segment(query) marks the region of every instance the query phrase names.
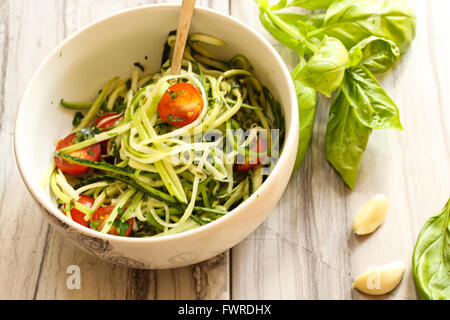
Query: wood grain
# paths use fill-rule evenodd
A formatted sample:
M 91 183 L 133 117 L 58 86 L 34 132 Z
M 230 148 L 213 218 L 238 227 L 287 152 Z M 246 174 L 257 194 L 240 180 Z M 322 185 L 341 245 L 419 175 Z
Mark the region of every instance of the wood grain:
M 364 158 L 355 191 L 348 190 L 325 159 L 325 133 L 328 116 L 329 99 L 321 97 L 311 147 L 303 164 L 294 174 L 282 199 L 267 221 L 250 236 L 229 252 L 198 265 L 174 270 L 156 271 L 133 270 L 108 264 L 77 249 L 51 228 L 41 215 L 36 205 L 26 189 L 18 172 L 13 155 L 13 132 L 16 108 L 23 90 L 37 66 L 58 43 L 81 27 L 97 19 L 125 8 L 153 3 L 179 3 L 179 1 L 113 0 L 44 0 L 40 1 L 4 0 L 0 2 L 0 146 L 1 150 L 0 189 L 0 299 L 370 299 L 374 298 L 359 293 L 351 288 L 352 279 L 370 266 L 402 258 L 409 267 L 397 290 L 379 299 L 416 299 L 411 275 L 411 254 L 417 235 L 426 220 L 441 209 L 450 194 L 450 103 L 450 59 L 450 30 L 447 16 L 450 6 L 447 0 L 411 0 L 418 16 L 417 36 L 411 48 L 394 70 L 380 80 L 400 109 L 404 131 L 378 131 L 373 134 Z M 274 45 L 289 67 L 293 68 L 297 62 L 295 54 L 270 37 L 260 24 L 255 3 L 249 0 L 198 0 L 198 4 L 231 14 L 260 32 Z M 383 193 L 390 197 L 391 205 L 386 222 L 371 236 L 355 237 L 351 231 L 351 221 L 357 210 L 376 193 Z M 70 290 L 66 288 L 67 268 L 71 265 L 79 265 L 81 272 L 81 290 Z

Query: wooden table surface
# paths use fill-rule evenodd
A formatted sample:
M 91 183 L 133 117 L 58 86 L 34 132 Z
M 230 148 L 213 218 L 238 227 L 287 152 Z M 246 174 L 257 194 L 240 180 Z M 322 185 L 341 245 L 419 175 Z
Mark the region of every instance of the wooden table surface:
M 372 299 L 352 289 L 353 278 L 369 267 L 401 259 L 408 265 L 405 275 L 398 289 L 380 299 L 416 299 L 411 273 L 411 257 L 416 238 L 426 219 L 439 211 L 450 196 L 450 43 L 450 2 L 446 0 L 411 0 L 418 17 L 417 36 L 411 48 L 394 70 L 382 79 L 382 83 L 399 107 L 405 131 L 376 131 L 371 138 L 354 192 L 347 189 L 325 159 L 325 137 L 329 100 L 321 97 L 312 146 L 302 166 L 294 174 L 282 199 L 265 223 L 246 239 L 227 253 L 200 264 L 175 270 L 143 271 L 124 268 L 101 261 L 76 248 L 53 229 L 43 217 L 23 184 L 14 159 L 13 140 L 14 121 L 18 101 L 33 72 L 52 49 L 66 37 L 90 22 L 125 8 L 153 3 L 178 2 L 174 1 L 120 0 L 0 0 L 0 185 L 0 299 Z M 385 224 L 371 236 L 355 237 L 351 231 L 351 221 L 357 210 L 376 193 L 385 193 L 392 201 Z M 295 63 L 295 54 L 280 45 L 267 34 L 259 23 L 256 5 L 250 0 L 199 0 L 198 5 L 210 7 L 238 18 L 265 35 L 278 50 L 291 69 Z M 72 265 L 79 265 L 81 273 L 81 290 L 69 290 L 66 285 L 67 268 Z

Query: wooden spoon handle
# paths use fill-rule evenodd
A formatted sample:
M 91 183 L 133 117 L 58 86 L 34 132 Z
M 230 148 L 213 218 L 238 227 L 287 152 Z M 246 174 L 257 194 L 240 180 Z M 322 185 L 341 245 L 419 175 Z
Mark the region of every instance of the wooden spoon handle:
M 186 43 L 189 31 L 195 5 L 196 0 L 183 0 L 179 21 L 177 32 L 176 42 L 174 52 L 172 63 L 171 72 L 172 75 L 178 75 L 180 72 Z

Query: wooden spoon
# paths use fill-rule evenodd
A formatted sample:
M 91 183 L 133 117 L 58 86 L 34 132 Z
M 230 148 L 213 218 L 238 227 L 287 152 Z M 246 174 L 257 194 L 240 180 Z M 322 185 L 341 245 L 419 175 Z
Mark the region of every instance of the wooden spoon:
M 188 35 L 195 5 L 196 0 L 183 0 L 179 21 L 177 32 L 176 42 L 172 61 L 171 74 L 174 75 L 178 75 L 180 72 L 185 48 Z

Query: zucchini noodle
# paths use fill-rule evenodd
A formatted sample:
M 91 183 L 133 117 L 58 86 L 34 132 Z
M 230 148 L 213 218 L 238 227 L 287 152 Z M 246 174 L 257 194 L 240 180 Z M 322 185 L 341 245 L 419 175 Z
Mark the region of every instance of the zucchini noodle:
M 214 48 L 227 45 L 223 40 L 204 34 L 194 34 L 189 37 L 180 74 L 171 75 L 171 54 L 177 38 L 172 31 L 166 41 L 160 71 L 149 75 L 140 63 L 135 63 L 128 79 L 114 78 L 107 82 L 94 102 L 60 102 L 65 109 L 84 110 L 85 115 L 73 130 L 72 143 L 67 143 L 57 150 L 41 181 L 42 187 L 48 186 L 65 214 L 76 221 L 75 209 L 83 214 L 83 220 L 99 232 L 122 236 L 147 237 L 175 234 L 199 227 L 226 215 L 254 193 L 263 183 L 267 175 L 262 167 L 272 168 L 276 161 L 271 152 L 271 130 L 279 130 L 277 146 L 281 149 L 284 131 L 281 110 L 267 88 L 263 87 L 254 75 L 250 62 L 241 54 L 226 62 L 216 55 Z M 197 92 L 202 107 L 191 121 L 178 126 L 174 117 L 165 119 L 160 112 L 160 107 L 168 96 L 174 101 L 184 91 L 171 91 L 175 84 L 188 85 Z M 63 166 L 75 166 L 81 173 L 66 172 Z M 92 200 L 89 204 L 81 203 L 82 198 Z M 260 151 L 260 140 L 266 148 Z M 101 216 L 100 211 L 108 213 Z

